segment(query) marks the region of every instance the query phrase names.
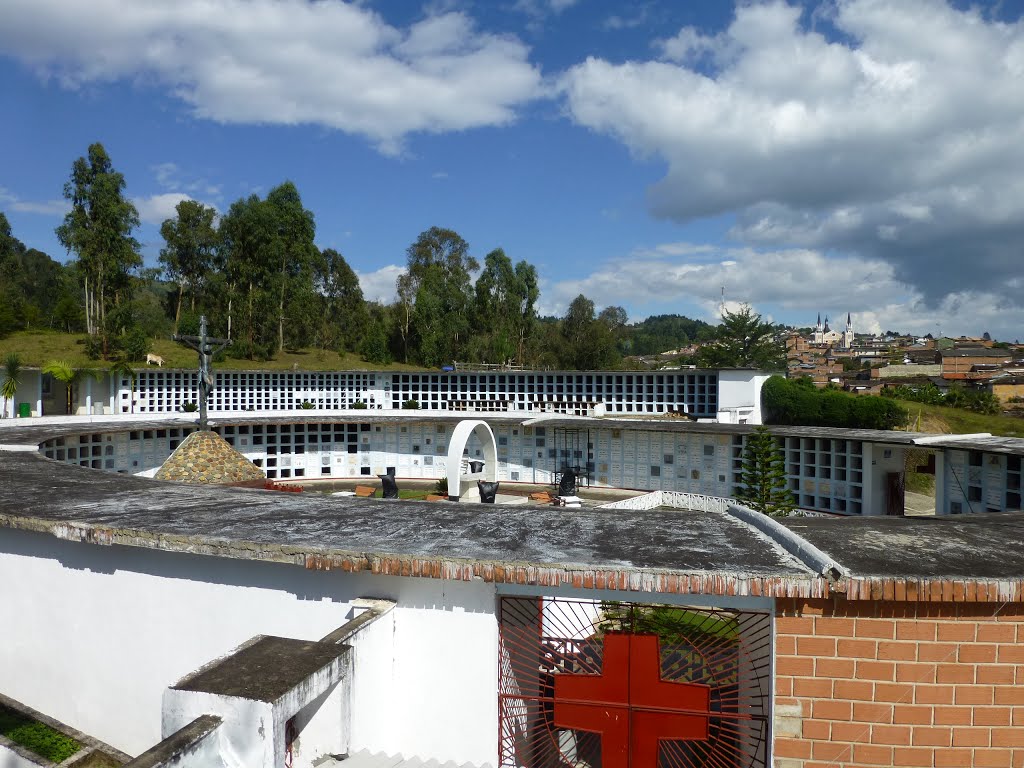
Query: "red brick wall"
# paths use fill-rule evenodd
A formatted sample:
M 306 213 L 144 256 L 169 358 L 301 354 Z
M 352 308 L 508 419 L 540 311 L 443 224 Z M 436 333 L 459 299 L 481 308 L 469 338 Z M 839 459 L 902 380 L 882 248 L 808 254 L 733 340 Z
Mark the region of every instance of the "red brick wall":
M 904 602 L 782 599 L 777 602 L 775 690 L 776 706 L 774 753 L 776 768 L 811 768 L 865 766 L 948 766 L 1024 768 L 1024 606 L 1020 603 L 916 603 Z

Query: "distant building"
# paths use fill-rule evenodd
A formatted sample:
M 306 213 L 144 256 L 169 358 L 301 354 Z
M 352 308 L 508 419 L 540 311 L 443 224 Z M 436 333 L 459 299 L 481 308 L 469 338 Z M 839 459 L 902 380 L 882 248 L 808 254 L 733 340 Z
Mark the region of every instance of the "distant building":
M 846 330 L 841 332 L 830 329 L 827 315 L 823 324 L 819 313 L 814 333 L 812 337 L 812 344 L 822 346 L 835 346 L 849 350 L 853 345 L 855 336 L 852 323 L 852 317 L 848 312 Z
M 941 350 L 942 377 L 946 379 L 983 379 L 991 377 L 1001 366 L 1011 362 L 1013 358 L 1007 349 L 991 349 L 983 347 L 968 347 L 964 346 Z

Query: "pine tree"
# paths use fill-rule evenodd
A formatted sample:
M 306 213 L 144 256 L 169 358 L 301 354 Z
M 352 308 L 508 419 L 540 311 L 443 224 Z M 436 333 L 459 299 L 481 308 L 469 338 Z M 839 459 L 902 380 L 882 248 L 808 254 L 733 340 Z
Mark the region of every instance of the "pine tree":
M 747 439 L 738 485 L 736 489 L 737 497 L 752 509 L 770 516 L 784 516 L 794 509 L 793 498 L 787 487 L 784 454 L 767 428 L 760 425 Z

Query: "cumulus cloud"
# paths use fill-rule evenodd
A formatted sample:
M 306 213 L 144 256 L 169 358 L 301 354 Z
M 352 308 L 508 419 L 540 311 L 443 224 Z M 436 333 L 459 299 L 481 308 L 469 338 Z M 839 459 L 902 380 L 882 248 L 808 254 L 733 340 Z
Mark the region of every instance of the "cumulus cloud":
M 369 301 L 377 301 L 387 304 L 394 302 L 397 298 L 395 287 L 398 276 L 405 271 L 404 267 L 396 265 L 388 265 L 371 272 L 356 272 L 365 299 Z
M 1003 339 L 1016 339 L 1024 326 L 1024 305 L 995 292 L 964 290 L 954 286 L 937 304 L 929 305 L 920 290 L 900 280 L 892 264 L 882 259 L 827 255 L 814 249 L 798 248 L 771 250 L 748 248 L 724 248 L 681 242 L 635 250 L 626 257 L 598 266 L 590 275 L 567 281 L 542 281 L 541 313 L 562 316 L 572 299 L 582 292 L 598 306 L 625 305 L 634 321 L 652 313 L 646 308 L 687 313 L 690 306 L 698 308 L 704 320 L 718 322 L 723 286 L 729 307 L 750 304 L 765 316 L 797 325 L 812 325 L 819 311 L 840 322 L 851 311 L 857 331 L 876 332 L 891 329 L 923 334 L 936 332 L 977 335 L 986 330 Z M 1011 280 L 1007 290 L 1018 294 L 1024 286 L 1024 277 Z
M 142 222 L 159 226 L 167 219 L 176 217 L 176 207 L 182 200 L 191 199 L 189 195 L 178 192 L 173 192 L 133 198 L 132 202 L 135 206 Z
M 895 278 L 914 285 L 932 308 L 941 305 L 952 290 L 1007 297 L 1006 279 L 1020 273 L 1020 245 L 1024 233 L 1024 22 L 993 22 L 975 7 L 960 11 L 941 0 L 838 0 L 811 13 L 783 2 L 740 5 L 729 28 L 711 36 L 689 27 L 658 43 L 656 60 L 615 63 L 593 57 L 567 71 L 561 82 L 571 117 L 576 123 L 618 138 L 639 155 L 663 159 L 667 175 L 649 191 L 649 203 L 656 215 L 682 222 L 713 215 L 736 213 L 735 238 L 758 247 L 801 247 L 858 254 L 865 262 L 890 264 Z
M 89 83 L 126 80 L 163 87 L 190 106 L 196 116 L 224 123 L 273 124 L 316 124 L 367 137 L 386 153 L 399 152 L 403 138 L 413 132 L 446 132 L 508 123 L 514 119 L 516 108 L 539 95 L 541 73 L 528 60 L 528 48 L 515 38 L 479 32 L 466 15 L 455 11 L 430 16 L 402 30 L 388 24 L 372 10 L 354 3 L 295 0 L 160 0 L 141 4 L 132 0 L 100 0 L 86 4 L 49 0 L 9 0 L 0 11 L 0 50 L 71 89 Z
M 906 294 L 906 287 L 895 278 L 893 267 L 884 261 L 845 257 L 829 258 L 817 251 L 806 249 L 767 251 L 750 248 L 724 248 L 686 243 L 669 243 L 646 249 L 637 249 L 627 257 L 606 264 L 584 278 L 549 285 L 550 300 L 565 305 L 581 292 L 600 305 L 628 302 L 632 306 L 690 301 L 717 309 L 724 286 L 730 299 L 759 305 L 768 304 L 787 310 L 801 309 L 810 306 L 847 306 L 858 309 L 881 303 L 892 303 Z

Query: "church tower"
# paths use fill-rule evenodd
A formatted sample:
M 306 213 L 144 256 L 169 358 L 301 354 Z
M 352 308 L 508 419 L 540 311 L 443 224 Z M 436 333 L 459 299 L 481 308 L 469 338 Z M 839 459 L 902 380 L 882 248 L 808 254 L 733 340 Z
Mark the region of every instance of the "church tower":
M 812 343 L 817 344 L 821 344 L 823 341 L 823 329 L 820 311 L 817 317 L 817 321 L 814 334 Z
M 852 323 L 852 315 L 848 312 L 846 327 L 843 337 L 843 346 L 848 349 L 853 347 L 855 336 Z

